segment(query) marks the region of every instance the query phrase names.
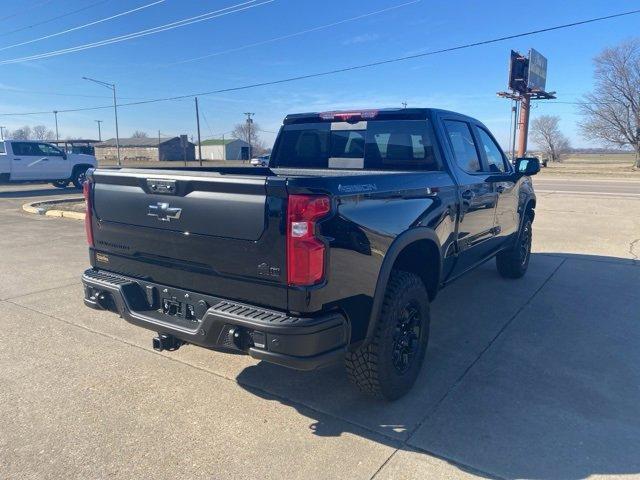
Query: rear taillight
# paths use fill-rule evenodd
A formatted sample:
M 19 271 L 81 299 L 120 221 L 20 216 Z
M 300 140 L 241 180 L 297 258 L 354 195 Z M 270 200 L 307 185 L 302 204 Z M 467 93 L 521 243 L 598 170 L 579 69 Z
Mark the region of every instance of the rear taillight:
M 330 213 L 330 200 L 328 196 L 320 195 L 290 195 L 288 199 L 287 230 L 287 277 L 289 285 L 306 286 L 318 283 L 324 278 L 325 260 L 325 244 L 315 236 L 316 221 Z
M 92 187 L 92 182 L 86 180 L 83 185 L 83 195 L 85 200 L 86 208 L 84 224 L 85 222 L 85 228 L 88 244 L 92 247 L 94 246 L 94 242 L 92 224 L 92 197 L 91 193 Z

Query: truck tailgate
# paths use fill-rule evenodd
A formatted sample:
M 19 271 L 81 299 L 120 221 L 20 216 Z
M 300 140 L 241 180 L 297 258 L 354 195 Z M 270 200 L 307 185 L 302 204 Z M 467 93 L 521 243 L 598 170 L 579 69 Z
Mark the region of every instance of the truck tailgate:
M 286 308 L 285 238 L 279 230 L 283 198 L 268 196 L 268 177 L 257 175 L 223 175 L 207 172 L 169 171 L 157 172 L 140 169 L 99 170 L 93 173 L 94 249 L 91 260 L 99 268 L 146 279 L 150 281 L 232 299 L 247 300 L 278 308 Z

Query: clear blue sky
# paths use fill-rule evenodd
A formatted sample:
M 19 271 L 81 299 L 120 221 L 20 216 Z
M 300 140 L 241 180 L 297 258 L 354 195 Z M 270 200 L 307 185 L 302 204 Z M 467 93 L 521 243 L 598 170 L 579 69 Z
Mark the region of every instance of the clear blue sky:
M 462 44 L 639 8 L 636 1 L 539 1 L 528 5 L 529 18 L 515 13 L 514 6 L 523 2 L 503 1 L 420 1 L 313 32 L 184 63 L 177 62 L 230 50 L 401 5 L 411 0 L 279 0 L 184 27 L 126 41 L 53 57 L 12 64 L 3 61 L 74 47 L 132 33 L 242 3 L 241 1 L 167 0 L 132 13 L 76 31 L 19 46 L 13 46 L 150 4 L 155 0 L 21 0 L 0 0 L 0 70 L 0 113 L 50 111 L 110 104 L 110 90 L 80 79 L 87 76 L 116 83 L 121 102 L 207 91 L 333 69 Z M 359 107 L 399 107 L 404 100 L 410 105 L 453 109 L 478 118 L 489 126 L 503 144 L 508 142 L 510 102 L 496 98 L 495 92 L 506 89 L 507 63 L 510 48 L 526 52 L 531 46 L 549 58 L 547 89 L 558 91 L 558 100 L 575 101 L 592 87 L 592 59 L 602 48 L 639 35 L 640 14 L 465 50 L 309 80 L 201 97 L 202 136 L 212 136 L 229 130 L 244 119 L 243 112 L 255 112 L 255 118 L 264 130 L 276 132 L 285 113 Z M 120 135 L 125 138 L 138 129 L 153 135 L 195 134 L 193 98 L 132 107 L 120 107 Z M 114 136 L 113 110 L 59 113 L 60 136 L 97 137 L 96 119 L 103 119 L 103 138 Z M 589 145 L 576 128 L 577 114 L 574 105 L 537 102 L 531 115 L 560 114 L 562 128 L 576 146 Z M 54 128 L 53 114 L 25 116 L 0 116 L 0 124 L 12 129 L 25 125 L 45 124 Z M 262 134 L 268 142 L 273 140 L 273 133 Z

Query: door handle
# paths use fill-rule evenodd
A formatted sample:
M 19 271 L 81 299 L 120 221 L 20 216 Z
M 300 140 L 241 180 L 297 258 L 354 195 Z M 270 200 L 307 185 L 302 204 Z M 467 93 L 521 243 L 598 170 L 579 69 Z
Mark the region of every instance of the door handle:
M 21 161 L 21 158 L 13 158 L 13 161 Z
M 471 190 L 464 190 L 461 195 L 463 199 L 468 200 L 470 200 L 474 198 L 475 197 L 475 193 Z

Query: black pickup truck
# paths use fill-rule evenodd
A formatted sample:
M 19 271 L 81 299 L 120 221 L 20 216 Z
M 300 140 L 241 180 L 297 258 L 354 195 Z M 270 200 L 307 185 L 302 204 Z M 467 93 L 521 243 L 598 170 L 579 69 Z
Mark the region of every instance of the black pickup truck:
M 422 365 L 428 341 L 430 320 L 429 305 L 441 287 L 495 256 L 500 275 L 517 279 L 527 271 L 536 201 L 530 178 L 540 167 L 536 159 L 520 159 L 512 166 L 487 128 L 475 119 L 448 111 L 417 108 L 329 112 L 287 115 L 276 140 L 269 167 L 172 168 L 152 169 L 116 168 L 89 171 L 84 189 L 87 205 L 86 226 L 92 267 L 83 273 L 86 306 L 116 312 L 127 321 L 158 333 L 152 344 L 158 350 L 173 350 L 185 344 L 248 354 L 257 359 L 308 371 L 343 359 L 351 380 L 364 392 L 388 399 L 399 398 L 411 388 Z

